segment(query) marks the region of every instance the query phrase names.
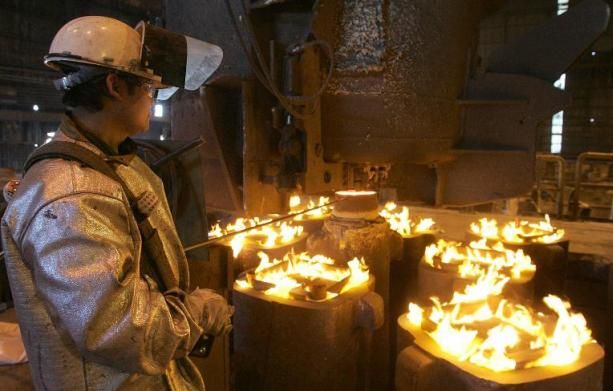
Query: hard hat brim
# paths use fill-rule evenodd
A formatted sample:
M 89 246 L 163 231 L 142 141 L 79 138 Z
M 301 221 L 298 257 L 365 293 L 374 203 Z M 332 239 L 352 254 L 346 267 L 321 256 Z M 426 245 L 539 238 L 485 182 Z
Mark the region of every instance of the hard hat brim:
M 79 68 L 79 66 L 91 66 L 106 69 L 110 71 L 115 70 L 120 72 L 127 73 L 142 78 L 150 80 L 160 88 L 166 87 L 161 82 L 161 77 L 154 74 L 151 71 L 138 69 L 131 69 L 124 67 L 87 60 L 76 56 L 62 54 L 50 53 L 44 57 L 44 64 L 57 71 L 64 72 L 66 68 Z

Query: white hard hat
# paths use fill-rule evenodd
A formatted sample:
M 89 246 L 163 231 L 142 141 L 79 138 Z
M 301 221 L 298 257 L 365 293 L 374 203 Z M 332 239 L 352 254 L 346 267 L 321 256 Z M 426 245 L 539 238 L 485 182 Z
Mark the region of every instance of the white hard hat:
M 151 80 L 161 87 L 168 87 L 159 95 L 157 99 L 167 99 L 179 88 L 194 90 L 200 87 L 220 65 L 223 57 L 223 52 L 218 46 L 141 22 L 134 28 L 116 19 L 100 16 L 85 16 L 70 21 L 59 30 L 52 42 L 49 53 L 44 60 L 46 65 L 67 75 L 56 81 L 56 88 L 63 90 L 67 90 L 109 70 L 115 70 Z
M 142 42 L 141 34 L 127 24 L 113 18 L 98 16 L 85 16 L 73 20 L 64 25 L 56 34 L 51 44 L 49 52 L 44 61 L 46 65 L 56 70 L 70 73 L 70 69 L 80 65 L 93 66 L 112 69 L 132 74 L 148 79 L 160 81 L 161 77 L 154 75 L 152 70 L 144 68 L 141 64 Z

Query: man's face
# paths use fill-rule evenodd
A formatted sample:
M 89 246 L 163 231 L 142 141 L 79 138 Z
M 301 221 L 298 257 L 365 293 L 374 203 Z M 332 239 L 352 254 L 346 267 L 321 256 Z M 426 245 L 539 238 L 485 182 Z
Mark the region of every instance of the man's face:
M 152 106 L 154 102 L 155 88 L 148 81 L 140 79 L 136 85 L 118 77 L 117 90 L 121 96 L 121 99 L 115 101 L 115 111 L 126 131 L 129 135 L 133 135 L 144 132 L 149 128 L 149 124 Z

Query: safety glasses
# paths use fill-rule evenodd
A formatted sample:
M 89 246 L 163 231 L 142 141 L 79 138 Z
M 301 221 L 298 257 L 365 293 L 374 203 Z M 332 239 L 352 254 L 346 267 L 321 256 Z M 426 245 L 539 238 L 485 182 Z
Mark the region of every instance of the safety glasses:
M 150 98 L 155 99 L 157 98 L 158 90 L 153 84 L 147 81 L 140 82 L 140 86 Z

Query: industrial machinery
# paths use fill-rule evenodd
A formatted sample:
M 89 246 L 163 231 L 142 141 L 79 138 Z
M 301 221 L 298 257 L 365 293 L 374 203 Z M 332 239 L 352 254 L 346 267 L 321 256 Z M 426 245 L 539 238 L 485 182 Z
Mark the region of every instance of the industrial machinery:
M 344 189 L 372 189 L 402 200 L 437 206 L 465 206 L 529 194 L 534 182 L 536 123 L 561 109 L 569 100 L 565 92 L 552 86 L 565 69 L 608 27 L 609 7 L 603 0 L 585 0 L 515 42 L 510 42 L 483 59 L 476 56 L 479 21 L 502 5 L 502 1 L 326 0 L 233 0 L 205 1 L 166 2 L 167 28 L 219 45 L 225 51 L 222 65 L 199 94 L 178 94 L 172 99 L 172 140 L 184 141 L 202 137 L 205 141 L 197 160 L 185 168 L 199 171 L 189 175 L 205 196 L 198 199 L 198 211 L 216 212 L 249 217 L 292 211 L 292 195 L 321 195 Z M 359 297 L 307 306 L 295 298 L 276 300 L 248 287 L 234 295 L 239 307 L 234 347 L 239 350 L 237 383 L 252 375 L 264 379 L 272 367 L 257 362 L 258 349 L 279 355 L 310 340 L 306 335 L 295 341 L 276 327 L 299 320 L 307 324 L 330 324 L 317 318 L 326 311 L 332 313 L 354 307 Z M 376 216 L 348 221 L 337 215 L 323 222 L 323 236 L 307 241 L 307 250 L 335 242 L 341 255 L 364 256 L 376 281 L 374 289 L 389 306 L 391 241 L 385 222 Z M 396 351 L 389 351 L 390 327 L 396 326 L 386 310 L 381 328 L 372 331 L 374 351 L 363 357 L 378 357 L 368 372 L 370 380 L 378 373 L 386 390 Z M 213 272 L 219 286 L 231 291 L 234 281 L 226 271 L 236 269 L 226 251 L 221 259 L 197 250 L 189 253 L 192 261 L 208 259 L 219 262 L 191 263 L 196 284 L 201 271 Z M 194 203 L 178 203 L 178 225 L 186 246 L 208 239 L 208 232 L 195 230 Z M 321 334 L 321 340 L 330 337 L 330 344 L 345 341 L 354 319 L 348 315 L 336 324 L 345 327 L 335 335 Z M 252 328 L 265 330 L 270 341 L 278 337 L 278 343 L 254 342 Z M 287 384 L 297 381 L 279 378 L 273 384 Z M 602 365 L 601 355 L 587 365 Z M 332 353 L 315 349 L 310 354 Z M 274 315 L 276 324 L 265 323 Z
M 605 29 L 608 23 L 608 5 L 601 0 L 585 0 L 518 40 L 500 48 L 483 60 L 476 55 L 479 20 L 497 9 L 503 2 L 479 1 L 424 2 L 409 0 L 227 0 L 212 2 L 191 0 L 167 3 L 167 27 L 222 46 L 225 55 L 221 67 L 199 96 L 178 96 L 173 105 L 172 124 L 174 140 L 204 136 L 203 160 L 208 209 L 256 215 L 286 210 L 290 192 L 314 194 L 345 188 L 394 188 L 399 199 L 441 206 L 468 205 L 524 195 L 533 188 L 536 123 L 562 108 L 569 98 L 552 83 Z

